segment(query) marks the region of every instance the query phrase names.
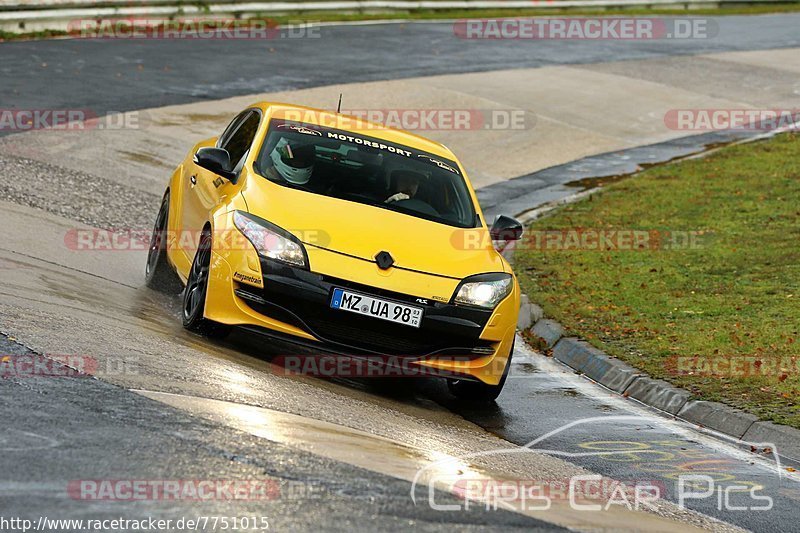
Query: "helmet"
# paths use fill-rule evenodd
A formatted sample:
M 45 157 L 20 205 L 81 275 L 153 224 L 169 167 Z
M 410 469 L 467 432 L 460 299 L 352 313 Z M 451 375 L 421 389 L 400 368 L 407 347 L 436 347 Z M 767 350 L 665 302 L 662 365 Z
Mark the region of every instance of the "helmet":
M 282 138 L 271 152 L 270 157 L 278 173 L 285 179 L 292 184 L 301 185 L 307 183 L 310 179 L 313 170 L 315 153 L 313 145 L 305 145 L 295 142 L 291 142 L 284 138 Z

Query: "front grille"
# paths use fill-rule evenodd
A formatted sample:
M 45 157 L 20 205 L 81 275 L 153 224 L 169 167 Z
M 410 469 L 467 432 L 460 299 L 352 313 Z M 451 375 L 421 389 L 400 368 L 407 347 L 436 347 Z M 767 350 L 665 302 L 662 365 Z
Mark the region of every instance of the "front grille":
M 457 336 L 443 336 L 436 332 L 427 331 L 423 328 L 416 328 L 394 324 L 371 317 L 364 317 L 343 311 L 327 310 L 319 313 L 314 313 L 305 320 L 310 328 L 319 335 L 337 342 L 396 355 L 422 355 L 441 350 L 459 348 L 468 353 L 476 344 L 475 340 Z
M 249 298 L 240 290 L 236 292 L 244 298 L 251 307 L 258 312 L 284 322 L 292 324 L 308 331 L 323 340 L 356 348 L 361 350 L 399 356 L 420 356 L 434 353 L 481 356 L 493 353 L 493 343 L 461 335 L 426 329 L 423 322 L 423 327 L 417 328 L 396 324 L 383 320 L 332 309 L 320 303 L 311 303 L 281 294 L 264 292 L 262 297 Z

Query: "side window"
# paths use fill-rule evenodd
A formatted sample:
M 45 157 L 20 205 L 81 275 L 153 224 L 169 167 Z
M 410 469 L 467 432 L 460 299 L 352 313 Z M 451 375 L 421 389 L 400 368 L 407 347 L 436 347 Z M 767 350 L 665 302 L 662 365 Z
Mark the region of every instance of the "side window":
M 219 137 L 217 143 L 217 147 L 221 147 L 236 130 L 239 125 L 242 121 L 251 111 L 246 111 L 239 114 L 232 120 Z
M 222 143 L 220 147 L 228 151 L 230 155 L 231 162 L 233 169 L 238 169 L 240 164 L 248 152 L 254 139 L 256 133 L 260 122 L 260 114 L 252 110 L 238 125 L 237 129 L 225 138 L 221 139 Z

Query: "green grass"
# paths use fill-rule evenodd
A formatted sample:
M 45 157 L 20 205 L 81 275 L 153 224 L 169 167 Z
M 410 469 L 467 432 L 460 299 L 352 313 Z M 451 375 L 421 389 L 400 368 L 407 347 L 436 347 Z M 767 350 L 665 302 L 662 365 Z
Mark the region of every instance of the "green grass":
M 22 40 L 45 39 L 67 35 L 67 31 L 55 30 L 46 30 L 31 32 L 27 32 L 17 33 L 0 30 L 0 42 L 15 40 Z
M 304 21 L 313 22 L 332 22 L 386 20 L 426 20 L 549 16 L 649 16 L 653 15 L 674 16 L 706 16 L 751 15 L 796 12 L 800 11 L 800 2 L 775 4 L 735 5 L 716 8 L 690 9 L 667 9 L 661 8 L 649 9 L 638 7 L 624 8 L 584 7 L 578 8 L 522 9 L 434 10 L 426 9 L 407 11 L 367 12 L 363 13 L 318 11 L 301 11 L 289 13 L 259 15 L 258 20 L 268 19 L 279 24 L 295 23 Z M 41 39 L 68 36 L 68 32 L 60 30 L 46 30 L 16 33 L 0 30 L 0 41 Z M 203 15 L 188 15 L 200 19 Z
M 621 229 L 696 232 L 696 246 L 667 249 L 596 251 L 582 250 L 543 251 L 530 248 L 516 253 L 516 270 L 526 293 L 572 334 L 583 337 L 596 346 L 646 372 L 690 390 L 696 397 L 727 403 L 773 421 L 800 428 L 800 192 L 800 134 L 782 134 L 775 139 L 725 148 L 707 157 L 659 166 L 615 183 L 588 199 L 562 208 L 531 226 L 532 231 L 576 228 Z M 676 360 L 696 357 L 698 362 L 717 362 L 726 357 L 735 357 L 751 369 L 750 375 L 685 374 L 676 367 Z

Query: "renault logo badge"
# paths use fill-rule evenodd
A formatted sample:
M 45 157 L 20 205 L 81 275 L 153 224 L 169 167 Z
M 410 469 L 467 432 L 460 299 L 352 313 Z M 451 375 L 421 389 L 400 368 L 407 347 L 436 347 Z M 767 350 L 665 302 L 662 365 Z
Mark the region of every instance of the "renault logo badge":
M 392 267 L 394 263 L 394 259 L 389 252 L 381 251 L 375 257 L 376 262 L 379 268 L 383 270 L 386 270 Z

